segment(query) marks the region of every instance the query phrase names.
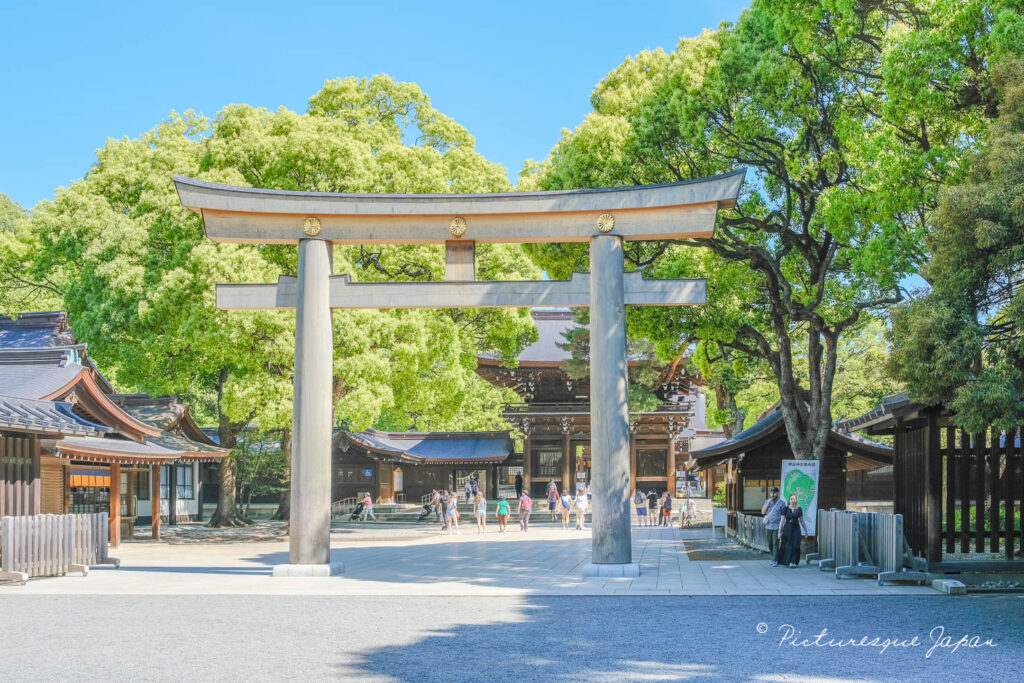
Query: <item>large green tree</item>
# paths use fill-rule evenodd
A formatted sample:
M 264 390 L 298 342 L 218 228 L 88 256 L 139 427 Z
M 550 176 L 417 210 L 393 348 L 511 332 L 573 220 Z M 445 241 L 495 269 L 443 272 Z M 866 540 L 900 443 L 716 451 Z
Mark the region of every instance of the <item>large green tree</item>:
M 175 115 L 138 139 L 108 140 L 88 175 L 32 210 L 30 232 L 38 242 L 23 262 L 27 275 L 39 283 L 53 278 L 78 334 L 119 385 L 141 391 L 178 393 L 206 402 L 225 446 L 233 446 L 242 427 L 254 422 L 263 430 L 290 427 L 294 316 L 291 312 L 220 311 L 215 308 L 214 285 L 219 282 L 268 282 L 296 270 L 295 248 L 220 245 L 204 238 L 201 219 L 180 205 L 170 178 L 178 174 L 233 184 L 285 189 L 366 192 L 482 192 L 508 189 L 505 171 L 478 155 L 466 130 L 433 108 L 417 86 L 379 77 L 330 81 L 310 100 L 308 113 L 229 106 L 212 121 L 194 114 Z M 491 352 L 511 361 L 537 334 L 525 309 L 498 311 L 348 311 L 335 313 L 335 407 L 337 422 L 358 429 L 374 426 L 396 429 L 469 428 L 497 427 L 505 394 L 488 385 L 473 372 L 478 352 Z M 335 270 L 360 279 L 436 279 L 443 274 L 443 253 L 439 247 L 335 248 Z M 537 276 L 537 270 L 516 246 L 479 249 L 478 277 L 510 279 Z M 235 463 L 228 459 L 221 468 L 221 499 L 213 524 L 237 524 Z
M 713 256 L 695 256 L 665 243 L 631 246 L 633 264 L 655 275 L 726 273 L 709 287 L 710 307 L 661 314 L 663 323 L 647 322 L 646 330 L 659 330 L 664 345 L 700 342 L 717 347 L 708 356 L 726 363 L 729 351 L 767 365 L 777 385 L 787 433 L 797 458 L 821 458 L 832 421 L 833 393 L 841 341 L 901 297 L 900 283 L 924 259 L 923 239 L 942 184 L 962 177 L 961 157 L 971 150 L 997 108 L 990 64 L 1024 45 L 1024 25 L 1018 0 L 939 0 L 903 2 L 756 0 L 736 23 L 681 42 L 673 54 L 646 53 L 618 67 L 593 93 L 594 113 L 564 137 L 544 164 L 527 167 L 526 181 L 547 189 L 684 180 L 741 167 L 749 168 L 745 193 L 735 210 L 722 212 L 714 237 L 689 241 Z M 583 261 L 579 248 L 535 249 L 539 263 Z
M 890 364 L 895 375 L 905 380 L 911 399 L 927 403 L 942 403 L 953 409 L 957 423 L 975 434 L 993 425 L 1006 429 L 1024 423 L 1024 61 L 1011 61 L 1000 66 L 997 83 L 1002 94 L 998 121 L 990 128 L 983 150 L 970 159 L 970 172 L 964 183 L 945 189 L 933 221 L 934 229 L 927 239 L 932 256 L 921 273 L 931 285 L 931 292 L 893 310 L 892 338 L 895 348 Z

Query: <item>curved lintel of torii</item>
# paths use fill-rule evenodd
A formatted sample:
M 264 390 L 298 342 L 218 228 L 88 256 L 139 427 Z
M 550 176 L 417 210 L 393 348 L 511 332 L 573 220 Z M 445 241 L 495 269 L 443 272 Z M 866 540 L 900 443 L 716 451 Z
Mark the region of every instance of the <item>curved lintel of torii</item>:
M 303 192 L 234 187 L 178 176 L 173 179 L 182 204 L 202 216 L 207 237 L 219 242 L 250 243 L 294 243 L 311 236 L 340 244 L 441 244 L 455 240 L 469 243 L 580 242 L 605 233 L 630 241 L 706 237 L 712 234 L 718 209 L 735 206 L 747 169 L 741 169 L 721 175 L 672 183 L 628 187 L 559 191 L 470 194 L 370 194 Z M 316 234 L 305 232 L 306 220 L 316 218 Z M 461 232 L 453 229 L 453 219 L 462 219 Z

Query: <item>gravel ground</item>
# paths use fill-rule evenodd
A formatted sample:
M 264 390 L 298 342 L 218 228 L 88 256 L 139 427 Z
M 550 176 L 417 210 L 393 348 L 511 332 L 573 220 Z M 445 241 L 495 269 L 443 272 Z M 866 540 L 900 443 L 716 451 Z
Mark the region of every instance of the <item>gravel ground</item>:
M 18 596 L 10 593 L 0 596 L 5 635 L 0 640 L 0 680 L 211 681 L 260 680 L 428 680 L 467 681 L 556 680 L 607 681 L 712 679 L 776 681 L 835 680 L 955 680 L 959 682 L 1019 679 L 1024 648 L 1024 596 L 910 597 L 740 597 L 502 598 L 270 596 Z M 793 639 L 816 637 L 824 627 L 833 638 L 919 639 L 920 645 L 903 647 L 793 646 Z M 991 639 L 994 646 L 952 648 L 964 635 Z M 940 626 L 949 646 L 929 651 Z M 782 644 L 787 624 L 799 632 Z

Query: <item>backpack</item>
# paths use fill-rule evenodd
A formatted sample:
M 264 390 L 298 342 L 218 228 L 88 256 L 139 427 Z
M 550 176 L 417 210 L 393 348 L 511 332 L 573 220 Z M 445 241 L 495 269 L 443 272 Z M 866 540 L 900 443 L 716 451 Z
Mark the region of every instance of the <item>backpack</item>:
M 646 500 L 642 493 L 638 491 L 635 495 L 634 500 L 635 505 L 643 505 Z

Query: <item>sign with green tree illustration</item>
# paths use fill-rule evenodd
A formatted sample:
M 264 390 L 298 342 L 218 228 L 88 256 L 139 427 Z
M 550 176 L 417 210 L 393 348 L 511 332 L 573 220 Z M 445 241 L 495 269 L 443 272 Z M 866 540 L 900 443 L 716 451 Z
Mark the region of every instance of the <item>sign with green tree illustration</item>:
M 820 465 L 820 460 L 782 460 L 781 475 L 783 499 L 788 502 L 790 495 L 796 494 L 798 507 L 802 508 L 808 535 L 814 536 L 816 532 L 816 519 Z

